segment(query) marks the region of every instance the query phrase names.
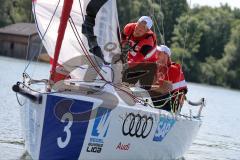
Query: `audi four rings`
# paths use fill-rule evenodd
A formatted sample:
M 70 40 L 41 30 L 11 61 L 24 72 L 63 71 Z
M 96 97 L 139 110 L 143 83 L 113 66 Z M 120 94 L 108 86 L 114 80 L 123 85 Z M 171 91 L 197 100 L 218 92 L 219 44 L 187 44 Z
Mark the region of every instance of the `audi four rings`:
M 130 135 L 132 137 L 136 136 L 136 137 L 140 138 L 138 137 L 146 138 L 150 133 L 152 129 L 153 125 L 153 117 L 149 116 L 149 117 L 145 115 L 141 116 L 140 114 L 129 113 L 125 119 L 123 123 L 122 130 L 123 135 L 125 136 Z

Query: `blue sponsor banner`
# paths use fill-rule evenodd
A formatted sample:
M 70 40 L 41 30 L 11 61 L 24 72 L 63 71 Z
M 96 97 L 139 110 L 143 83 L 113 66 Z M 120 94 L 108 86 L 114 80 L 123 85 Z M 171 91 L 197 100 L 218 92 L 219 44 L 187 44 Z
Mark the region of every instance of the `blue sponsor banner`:
M 41 145 L 39 159 L 44 160 L 70 159 L 73 160 L 78 159 L 80 155 L 84 141 L 93 105 L 93 103 L 91 102 L 79 100 L 68 99 L 51 95 L 48 95 L 45 113 L 43 129 Z M 80 118 L 78 118 L 83 116 L 84 120 Z
M 154 135 L 153 141 L 156 141 L 161 142 L 165 137 L 168 133 L 174 124 L 176 120 L 174 119 L 170 119 L 167 117 L 160 117 L 156 131 Z
M 109 116 L 110 118 L 110 111 L 112 110 L 100 107 L 98 110 L 95 121 L 94 122 L 92 133 L 91 135 L 95 137 L 99 138 L 103 139 L 102 138 L 106 137 L 107 132 L 109 127 L 110 121 Z
M 101 153 L 103 146 L 104 142 L 104 138 L 108 135 L 107 134 L 109 128 L 110 122 L 110 115 L 111 109 L 110 109 L 99 107 L 97 111 L 95 120 L 94 121 L 93 128 L 91 134 L 90 140 L 87 147 L 87 152 L 97 153 Z

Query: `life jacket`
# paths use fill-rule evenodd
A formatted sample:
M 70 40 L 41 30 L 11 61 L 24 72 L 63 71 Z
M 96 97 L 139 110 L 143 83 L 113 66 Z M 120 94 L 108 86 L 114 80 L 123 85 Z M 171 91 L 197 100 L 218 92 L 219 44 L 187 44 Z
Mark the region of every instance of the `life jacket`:
M 150 30 L 144 35 L 141 37 L 134 37 L 133 34 L 135 28 L 137 23 L 130 23 L 125 26 L 123 33 L 124 36 L 123 41 L 127 41 L 128 45 L 129 43 L 130 48 L 128 52 L 128 63 L 147 62 L 156 62 L 157 59 L 155 55 L 156 45 L 157 44 L 156 39 L 156 35 Z M 152 47 L 151 49 L 147 51 L 147 54 L 142 54 L 143 50 L 142 50 L 144 46 L 148 46 Z
M 161 84 L 161 81 L 166 80 L 166 81 L 170 81 L 172 84 L 172 92 L 177 91 L 184 89 L 187 89 L 187 83 L 186 83 L 184 75 L 182 69 L 181 65 L 173 62 L 171 62 L 168 66 L 167 68 L 162 68 L 163 69 L 162 72 L 167 74 L 159 74 L 160 71 L 161 73 L 161 68 L 159 68 L 157 73 L 159 76 L 157 78 L 159 84 Z M 161 76 L 163 77 L 160 77 Z
M 178 112 L 181 106 L 181 102 L 184 98 L 184 96 L 187 92 L 187 85 L 185 81 L 184 75 L 180 64 L 175 63 L 171 62 L 167 67 L 158 68 L 157 75 L 161 75 L 159 76 L 157 76 L 157 82 L 160 86 L 161 87 L 162 82 L 165 81 L 170 81 L 172 84 L 172 88 L 171 92 L 166 94 L 153 97 L 152 96 L 153 104 L 156 106 L 162 106 L 161 109 L 169 111 Z M 167 99 L 171 96 L 170 101 L 162 101 L 163 99 Z M 160 72 L 164 73 L 162 74 L 158 73 Z

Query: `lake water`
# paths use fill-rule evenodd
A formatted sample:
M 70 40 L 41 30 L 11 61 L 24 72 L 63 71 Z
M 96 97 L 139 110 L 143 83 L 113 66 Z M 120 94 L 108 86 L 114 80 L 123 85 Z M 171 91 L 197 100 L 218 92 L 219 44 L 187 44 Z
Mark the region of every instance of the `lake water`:
M 197 137 L 189 150 L 184 157 L 187 160 L 240 160 L 240 91 L 236 91 L 217 87 L 189 83 L 188 99 L 195 101 L 202 97 L 205 97 L 207 101 L 207 107 L 202 111 L 203 119 L 203 124 Z M 0 160 L 11 160 L 20 159 L 20 158 L 24 152 L 24 143 L 21 134 L 20 113 L 19 111 L 20 107 L 17 102 L 16 95 L 12 92 L 11 88 L 14 83 L 21 80 L 23 70 L 27 64 L 27 61 L 3 57 L 0 57 Z M 42 63 L 32 63 L 31 68 L 28 69 L 28 73 L 34 78 L 42 79 L 43 78 L 48 78 L 50 65 Z

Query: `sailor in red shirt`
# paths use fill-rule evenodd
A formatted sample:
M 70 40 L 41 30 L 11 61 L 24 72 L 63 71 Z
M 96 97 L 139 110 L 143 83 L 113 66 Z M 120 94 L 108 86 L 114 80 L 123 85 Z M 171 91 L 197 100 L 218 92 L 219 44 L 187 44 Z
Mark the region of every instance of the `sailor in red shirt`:
M 158 47 L 157 48 L 157 52 L 158 58 L 157 65 L 158 63 L 155 86 L 159 86 L 158 87 L 161 94 L 162 95 L 153 97 L 153 101 L 157 99 L 161 99 L 166 98 L 170 96 L 172 96 L 171 101 L 169 104 L 162 107 L 169 111 L 173 109 L 174 106 L 178 105 L 182 106 L 184 101 L 184 95 L 186 94 L 187 90 L 187 85 L 185 81 L 184 75 L 180 64 L 175 63 L 171 61 L 170 56 L 171 56 L 171 52 L 169 48 L 166 46 L 162 45 Z M 170 103 L 174 104 L 175 103 L 177 105 L 171 105 Z M 158 103 L 154 104 L 157 105 L 161 105 Z M 175 110 L 177 109 L 176 107 Z
M 150 17 L 146 16 L 142 16 L 138 21 L 137 23 L 130 23 L 126 25 L 122 33 L 122 46 L 127 54 L 128 58 L 128 62 L 125 66 L 123 72 L 123 77 L 122 81 L 124 82 L 128 82 L 130 84 L 135 84 L 139 81 L 140 86 L 145 89 L 148 90 L 151 88 L 155 74 L 156 70 L 156 62 L 157 58 L 156 53 L 156 38 L 155 34 L 149 29 L 152 27 L 153 23 Z
M 169 48 L 166 46 L 162 45 L 158 47 L 157 48 L 158 61 L 157 62 L 158 66 L 157 77 L 157 81 L 156 83 L 160 85 L 160 87 L 163 82 L 164 81 L 168 81 L 172 86 L 170 91 L 177 91 L 182 89 L 186 89 L 187 87 L 182 69 L 180 64 L 175 63 L 171 61 L 170 56 L 171 56 L 171 52 Z
M 125 26 L 124 29 L 122 33 L 122 47 L 125 48 L 127 44 L 128 46 L 129 44 L 128 53 L 128 64 L 143 62 L 155 62 L 157 59 L 153 56 L 156 50 L 156 35 L 150 30 L 153 24 L 153 23 L 150 17 L 146 16 L 142 16 L 138 21 L 137 23 L 130 23 Z

